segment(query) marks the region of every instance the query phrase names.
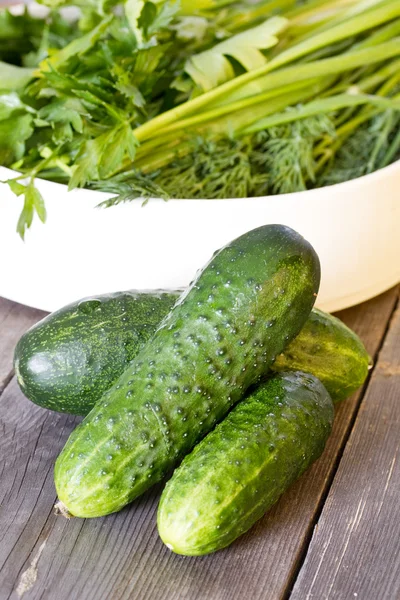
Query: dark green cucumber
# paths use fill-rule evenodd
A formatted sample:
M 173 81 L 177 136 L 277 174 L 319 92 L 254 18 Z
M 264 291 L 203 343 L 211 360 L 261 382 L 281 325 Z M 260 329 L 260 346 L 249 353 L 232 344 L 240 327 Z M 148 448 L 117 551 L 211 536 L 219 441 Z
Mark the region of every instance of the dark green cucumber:
M 318 256 L 308 242 L 298 234 L 286 226 L 273 225 L 258 228 L 242 236 L 218 252 L 180 299 L 153 336 L 113 387 L 108 391 L 70 437 L 56 463 L 55 482 L 61 505 L 73 515 L 83 517 L 101 516 L 120 509 L 162 478 L 244 395 L 248 387 L 258 381 L 276 357 L 301 329 L 310 313 L 319 287 L 320 271 Z
M 371 360 L 360 338 L 339 319 L 317 309 L 313 309 L 304 327 L 282 354 L 278 356 L 272 367 L 273 371 L 297 370 L 309 372 L 321 380 L 335 403 L 343 400 L 348 397 L 363 384 L 367 376 Z
M 333 405 L 328 393 L 320 381 L 311 375 L 298 372 L 275 374 L 270 380 L 260 386 L 238 405 L 184 460 L 165 487 L 158 510 L 158 529 L 163 542 L 176 553 L 186 555 L 203 555 L 219 550 L 229 545 L 252 526 L 278 499 L 287 488 L 321 455 L 331 430 L 334 414 Z
M 140 292 L 130 291 L 88 298 L 69 305 L 46 317 L 22 336 L 15 350 L 14 363 L 17 380 L 23 392 L 30 400 L 43 407 L 62 412 L 85 415 L 92 409 L 95 403 L 113 384 L 148 340 L 179 297 L 179 292 Z

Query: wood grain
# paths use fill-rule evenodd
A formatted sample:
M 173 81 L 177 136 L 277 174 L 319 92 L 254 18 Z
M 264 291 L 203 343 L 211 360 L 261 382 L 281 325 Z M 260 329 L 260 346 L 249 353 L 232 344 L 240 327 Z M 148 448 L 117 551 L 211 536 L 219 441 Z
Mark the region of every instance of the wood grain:
M 334 433 L 322 458 L 282 498 L 272 511 L 249 532 L 227 550 L 205 558 L 184 558 L 171 554 L 158 539 L 155 519 L 159 489 L 154 489 L 118 514 L 104 518 L 84 521 L 76 519 L 68 521 L 52 514 L 55 492 L 52 481 L 53 463 L 75 421 L 71 418 L 50 413 L 30 405 L 23 397 L 13 382 L 3 394 L 3 405 L 0 410 L 6 432 L 0 451 L 9 459 L 2 483 L 7 504 L 0 525 L 1 532 L 6 526 L 6 535 L 1 546 L 0 599 L 17 598 L 22 594 L 24 599 L 90 600 L 157 599 L 182 600 L 235 600 L 240 598 L 276 600 L 287 594 L 307 546 L 315 519 L 319 512 L 358 405 L 359 393 L 344 403 L 338 411 Z M 377 299 L 342 314 L 342 318 L 361 335 L 370 353 L 374 355 L 379 348 L 397 297 L 397 290 L 392 290 Z
M 394 600 L 400 598 L 400 407 L 400 306 L 396 312 L 372 378 L 322 513 L 304 564 L 290 600 L 345 600 L 349 599 L 370 600 Z
M 23 398 L 14 379 L 3 394 L 1 408 L 0 455 L 5 459 L 1 461 L 0 472 L 1 487 L 0 492 L 0 567 L 4 577 L 0 585 L 0 597 L 13 587 L 20 568 L 31 551 L 33 539 L 38 539 L 54 503 L 55 495 L 53 479 L 53 465 L 60 447 L 66 440 L 68 435 L 77 419 L 60 415 L 35 406 Z
M 46 313 L 10 301 L 0 297 L 0 394 L 10 380 L 12 373 L 12 365 L 14 348 L 17 342 L 23 333 L 35 323 L 44 317 Z

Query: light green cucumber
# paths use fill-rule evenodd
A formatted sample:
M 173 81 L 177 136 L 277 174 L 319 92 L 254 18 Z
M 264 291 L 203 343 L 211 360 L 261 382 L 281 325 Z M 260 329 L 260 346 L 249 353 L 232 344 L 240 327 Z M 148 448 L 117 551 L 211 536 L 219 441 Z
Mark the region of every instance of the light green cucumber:
M 328 393 L 320 381 L 311 375 L 298 372 L 288 372 L 275 375 L 235 407 L 226 418 L 187 455 L 164 489 L 158 511 L 158 528 L 162 541 L 175 553 L 186 555 L 202 555 L 217 551 L 227 546 L 251 527 L 278 499 L 287 488 L 321 455 L 331 430 L 334 413 L 333 405 Z
M 321 380 L 335 403 L 342 401 L 356 391 L 366 380 L 371 363 L 371 359 L 359 337 L 338 318 L 314 308 L 304 326 L 298 335 L 272 365 L 272 370 L 278 372 L 289 370 L 297 370 L 309 372 Z
M 72 434 L 56 463 L 55 482 L 62 509 L 75 516 L 94 517 L 117 511 L 166 475 L 194 446 L 244 395 L 249 386 L 258 382 L 275 359 L 298 333 L 310 314 L 318 290 L 320 278 L 319 260 L 311 245 L 298 234 L 286 226 L 270 225 L 253 230 L 229 244 L 215 255 L 174 307 L 153 336 L 112 388 L 103 396 L 86 418 Z

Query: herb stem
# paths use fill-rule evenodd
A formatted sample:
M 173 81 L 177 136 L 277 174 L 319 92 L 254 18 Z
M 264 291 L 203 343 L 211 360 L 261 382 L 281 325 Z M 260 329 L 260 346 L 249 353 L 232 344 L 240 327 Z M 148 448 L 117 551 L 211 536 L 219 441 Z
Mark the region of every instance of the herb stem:
M 286 93 L 243 108 L 233 115 L 223 115 L 224 118 L 218 118 L 213 121 L 209 121 L 204 125 L 206 137 L 214 139 L 229 131 L 232 137 L 242 132 L 245 128 L 255 121 L 266 115 L 272 115 L 276 112 L 302 101 L 306 100 L 318 93 L 329 82 L 317 81 L 315 84 L 292 91 L 289 95 Z M 165 155 L 161 153 L 154 157 L 154 151 L 157 146 L 149 142 L 143 144 L 140 149 L 135 165 L 139 170 L 149 170 L 149 166 L 157 164 L 154 170 L 163 166 L 172 158 L 176 152 L 176 132 L 172 131 L 162 141 L 169 144 L 169 148 Z M 192 138 L 195 134 L 200 135 L 203 133 L 202 128 L 197 128 L 192 134 Z M 185 136 L 188 134 L 187 128 L 184 128 Z M 165 161 L 161 158 L 164 156 L 169 159 Z
M 256 4 L 254 8 L 249 6 L 248 10 L 238 13 L 232 18 L 230 14 L 218 24 L 228 31 L 235 32 L 240 31 L 241 29 L 250 27 L 261 19 L 270 17 L 276 9 L 279 9 L 279 14 L 284 14 L 284 10 L 286 6 L 290 7 L 295 4 L 296 0 L 266 0 L 268 1 Z
M 400 55 L 400 37 L 395 39 L 381 44 L 372 48 L 366 48 L 349 52 L 345 54 L 302 64 L 288 67 L 281 69 L 262 78 L 257 81 L 257 85 L 258 93 L 278 88 L 285 85 L 288 80 L 292 83 L 298 82 L 313 78 L 339 74 L 348 70 L 382 61 Z M 247 89 L 254 92 L 254 88 L 246 88 L 246 85 L 240 92 L 240 96 L 243 97 Z M 234 95 L 230 99 L 236 99 Z
M 135 134 L 138 141 L 143 141 L 159 133 L 161 128 L 189 115 L 210 103 L 225 96 L 230 92 L 257 78 L 304 56 L 315 50 L 377 26 L 383 23 L 400 16 L 400 4 L 397 0 L 393 0 L 391 3 L 370 11 L 365 14 L 358 15 L 333 27 L 329 30 L 315 35 L 284 51 L 262 67 L 241 75 L 202 95 L 159 115 L 136 129 Z
M 386 120 L 384 128 L 380 132 L 378 138 L 373 148 L 368 162 L 367 171 L 369 174 L 373 171 L 376 162 L 380 151 L 384 145 L 386 143 L 394 122 L 394 116 L 393 111 L 390 111 L 389 118 Z
M 394 108 L 400 110 L 400 102 L 393 99 L 385 98 L 364 94 L 341 94 L 339 95 L 313 101 L 297 109 L 279 114 L 275 114 L 262 120 L 247 128 L 243 133 L 250 134 L 278 125 L 295 121 L 319 114 L 333 112 L 351 106 L 357 106 L 365 104 L 377 105 L 377 106 L 385 109 L 390 108 Z
M 396 135 L 392 141 L 384 157 L 380 163 L 379 167 L 382 168 L 390 164 L 398 153 L 400 152 L 400 127 L 399 127 Z
M 263 93 L 253 95 L 241 100 L 220 106 L 213 109 L 188 118 L 168 126 L 163 129 L 163 133 L 170 133 L 180 129 L 185 129 L 214 119 L 254 105 L 287 93 L 298 90 L 318 82 L 318 77 L 306 80 L 295 81 L 287 85 L 281 86 L 268 90 Z

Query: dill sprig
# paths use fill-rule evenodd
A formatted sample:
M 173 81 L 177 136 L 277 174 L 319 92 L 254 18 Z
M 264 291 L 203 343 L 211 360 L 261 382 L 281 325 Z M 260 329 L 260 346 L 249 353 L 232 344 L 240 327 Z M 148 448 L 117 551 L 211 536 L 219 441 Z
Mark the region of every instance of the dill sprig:
M 155 172 L 145 175 L 135 171 L 113 178 L 118 187 L 107 186 L 100 188 L 117 194 L 107 205 L 117 204 L 132 198 L 132 190 L 138 190 L 136 197 L 156 197 L 183 199 L 218 199 L 255 197 L 270 194 L 289 193 L 307 188 L 307 182 L 315 179 L 316 160 L 314 154 L 314 148 L 325 134 L 334 135 L 334 125 L 327 115 L 323 115 L 279 126 L 237 139 L 225 137 L 212 142 L 201 138 L 193 140 L 192 151 L 181 158 L 174 160 Z M 121 183 L 131 188 L 120 188 Z
M 319 178 L 318 185 L 322 186 L 340 183 L 365 175 L 385 166 L 390 162 L 400 159 L 400 113 L 388 110 L 371 118 L 367 123 L 360 127 L 345 141 Z

